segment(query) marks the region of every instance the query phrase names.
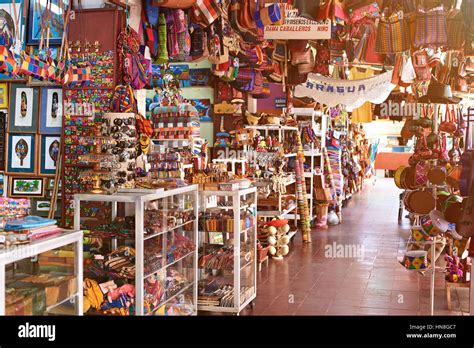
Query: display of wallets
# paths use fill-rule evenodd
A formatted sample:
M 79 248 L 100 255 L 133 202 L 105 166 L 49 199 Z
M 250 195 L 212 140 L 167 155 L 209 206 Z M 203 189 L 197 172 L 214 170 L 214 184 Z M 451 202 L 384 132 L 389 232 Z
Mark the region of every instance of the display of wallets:
M 234 222 L 233 213 L 217 213 L 219 214 L 211 213 L 207 213 L 205 214 L 201 214 L 199 220 L 200 230 L 207 232 L 217 232 L 234 233 Z M 240 229 L 241 231 L 249 228 L 253 226 L 253 217 L 248 213 L 243 213 L 241 217 L 240 224 Z

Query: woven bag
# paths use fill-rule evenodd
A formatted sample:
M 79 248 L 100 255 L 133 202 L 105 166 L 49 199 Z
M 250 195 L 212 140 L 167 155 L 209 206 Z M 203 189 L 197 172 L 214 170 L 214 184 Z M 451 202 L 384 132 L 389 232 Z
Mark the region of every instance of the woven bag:
M 409 30 L 406 22 L 403 17 L 403 13 L 398 12 L 387 18 L 385 17 L 380 18 L 378 25 L 377 32 L 376 51 L 380 53 L 388 54 L 406 51 L 410 48 L 410 39 Z
M 420 6 L 418 9 L 416 17 L 416 27 L 414 41 L 414 46 L 430 46 L 437 47 L 446 45 L 448 40 L 447 30 L 446 16 L 443 5 L 427 10 Z

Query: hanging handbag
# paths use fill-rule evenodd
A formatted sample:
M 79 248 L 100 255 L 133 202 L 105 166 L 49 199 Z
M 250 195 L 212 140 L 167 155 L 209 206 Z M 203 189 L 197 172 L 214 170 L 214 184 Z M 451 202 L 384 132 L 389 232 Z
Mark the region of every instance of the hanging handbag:
M 23 51 L 20 55 L 20 59 L 19 74 L 24 75 L 30 76 L 41 81 L 47 80 L 48 76 L 48 64 L 41 60 L 37 55 L 29 54 Z
M 295 66 L 297 65 L 304 64 L 310 64 L 312 60 L 312 56 L 313 58 L 313 64 L 314 62 L 314 58 L 312 53 L 311 48 L 307 48 L 305 51 L 301 52 L 292 52 L 291 57 L 291 64 Z
M 425 161 L 421 161 L 416 164 L 415 171 L 415 182 L 417 186 L 424 186 L 426 183 L 428 179 L 427 174 L 427 165 Z
M 274 3 L 268 6 L 261 6 L 259 0 L 257 0 L 257 4 L 254 16 L 257 27 L 262 28 L 269 25 L 275 24 L 280 22 L 282 18 L 282 14 L 283 10 L 280 7 L 279 3 L 275 1 Z
M 310 58 L 308 63 L 306 63 L 298 64 L 298 70 L 300 74 L 307 74 L 313 71 L 315 66 L 315 60 L 313 52 L 310 48 L 309 50 L 309 54 Z
M 453 49 L 457 49 L 462 48 L 466 39 L 466 27 L 462 18 L 460 14 L 452 18 L 447 18 L 447 35 L 448 39 L 446 47 Z
M 446 45 L 448 40 L 447 31 L 446 16 L 443 5 L 427 10 L 420 6 L 418 9 L 416 17 L 416 27 L 414 41 L 414 46 L 430 46 L 437 47 Z
M 220 11 L 218 6 L 215 0 L 196 0 L 196 3 L 191 7 L 190 14 L 192 21 L 193 22 L 200 25 L 201 27 L 205 28 L 212 24 L 220 15 Z
M 439 131 L 447 133 L 452 134 L 457 130 L 456 113 L 453 106 L 446 105 L 446 109 L 445 116 L 444 120 L 440 123 L 439 127 Z
M 12 77 L 18 74 L 19 70 L 19 65 L 13 53 L 5 46 L 0 46 L 0 73 L 2 73 Z
M 70 66 L 68 72 L 69 77 L 68 81 L 70 87 L 82 87 L 90 85 L 91 70 L 91 66 L 87 63 L 79 63 Z
M 115 112 L 132 113 L 137 112 L 137 107 L 135 99 L 132 88 L 130 85 L 125 86 L 119 85 L 115 87 L 113 95 L 111 100 L 110 107 L 111 111 Z
M 415 71 L 417 80 L 420 81 L 430 81 L 431 79 L 431 70 L 428 64 L 428 56 L 425 50 L 421 49 L 422 50 L 415 51 L 412 56 L 412 59 L 413 67 Z
M 320 0 L 293 0 L 293 8 L 297 9 L 298 11 L 298 15 L 301 17 L 311 20 L 316 20 L 316 18 L 319 12 Z
M 406 51 L 410 48 L 410 36 L 408 27 L 402 12 L 392 14 L 390 17 L 381 17 L 378 22 L 377 33 L 376 51 L 380 53 L 388 54 Z
M 320 74 L 324 76 L 329 76 L 330 51 L 330 49 L 324 44 L 323 43 L 319 43 L 316 47 L 316 51 L 315 66 L 313 72 L 316 73 Z
M 161 7 L 177 9 L 186 9 L 192 7 L 196 2 L 196 0 L 153 0 L 152 5 Z
M 241 0 L 241 6 L 239 16 L 239 22 L 241 26 L 245 29 L 255 29 L 256 27 L 255 18 L 254 20 L 256 4 L 255 0 Z
M 317 21 L 319 21 L 327 19 L 332 19 L 333 9 L 333 0 L 320 0 L 318 12 L 316 18 Z

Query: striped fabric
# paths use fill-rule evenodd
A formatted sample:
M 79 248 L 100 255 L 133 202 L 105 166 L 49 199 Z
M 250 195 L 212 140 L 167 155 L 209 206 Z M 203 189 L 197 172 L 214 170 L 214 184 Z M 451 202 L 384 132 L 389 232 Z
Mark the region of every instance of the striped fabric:
M 404 21 L 403 16 L 400 12 L 394 14 L 387 18 L 380 18 L 377 30 L 377 34 L 376 51 L 380 53 L 387 54 L 401 52 L 408 50 L 410 47 L 410 39 L 409 30 L 405 20 Z
M 220 13 L 219 8 L 215 0 L 197 0 L 195 5 L 193 5 L 192 10 L 195 17 L 193 18 L 198 19 L 198 23 L 205 26 L 208 26 L 214 22 L 218 18 Z
M 455 49 L 458 49 L 464 45 L 465 39 L 466 28 L 464 22 L 460 16 L 455 17 L 447 20 L 447 30 L 448 40 L 447 47 Z
M 448 40 L 447 33 L 446 14 L 442 5 L 429 10 L 419 7 L 416 18 L 416 28 L 414 42 L 414 46 L 430 46 L 434 47 L 445 46 Z

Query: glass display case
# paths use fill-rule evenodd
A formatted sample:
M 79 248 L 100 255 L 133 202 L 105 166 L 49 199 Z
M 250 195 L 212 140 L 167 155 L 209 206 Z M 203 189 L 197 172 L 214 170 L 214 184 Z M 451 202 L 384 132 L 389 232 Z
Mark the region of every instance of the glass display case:
M 100 315 L 195 315 L 197 311 L 197 234 L 198 196 L 197 185 L 190 185 L 185 187 L 170 189 L 128 191 L 110 195 L 96 194 L 75 194 L 75 226 L 84 226 L 86 240 L 85 253 L 86 265 L 84 269 L 85 287 L 85 297 L 90 292 L 98 295 L 91 297 L 91 306 L 85 308 L 85 314 Z M 82 216 L 81 203 L 100 202 L 111 202 L 112 221 L 107 224 L 88 226 L 88 216 Z
M 201 191 L 201 210 L 199 218 L 199 279 L 198 310 L 238 314 L 248 305 L 252 305 L 256 295 L 256 278 L 257 262 L 256 258 L 257 200 L 256 187 L 229 191 Z
M 82 293 L 82 247 L 83 235 L 82 231 L 65 231 L 60 234 L 21 245 L 14 245 L 0 249 L 0 315 L 28 316 L 33 315 L 37 316 L 46 315 L 82 315 L 83 298 Z

